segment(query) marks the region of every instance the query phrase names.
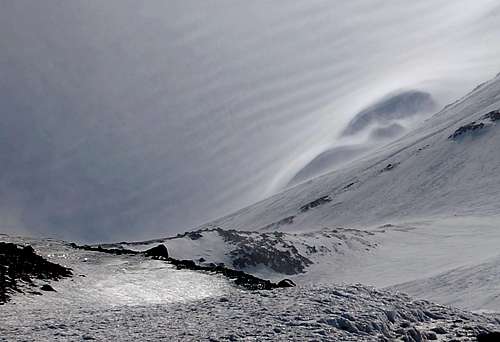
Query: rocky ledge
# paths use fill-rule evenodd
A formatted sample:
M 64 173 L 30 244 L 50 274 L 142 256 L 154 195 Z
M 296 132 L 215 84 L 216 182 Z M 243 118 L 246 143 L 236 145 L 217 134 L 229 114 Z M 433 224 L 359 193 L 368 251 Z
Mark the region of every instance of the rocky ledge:
M 62 278 L 72 276 L 72 270 L 62 266 L 48 261 L 35 253 L 34 249 L 30 246 L 21 246 L 11 243 L 0 242 L 0 304 L 4 303 L 10 299 L 10 294 L 14 292 L 24 293 L 25 285 L 29 285 L 30 289 L 25 291 L 35 294 L 42 294 L 32 288 L 38 287 L 33 280 L 35 279 L 47 281 L 48 280 L 58 280 Z M 39 288 L 44 291 L 55 291 L 49 284 L 44 284 Z

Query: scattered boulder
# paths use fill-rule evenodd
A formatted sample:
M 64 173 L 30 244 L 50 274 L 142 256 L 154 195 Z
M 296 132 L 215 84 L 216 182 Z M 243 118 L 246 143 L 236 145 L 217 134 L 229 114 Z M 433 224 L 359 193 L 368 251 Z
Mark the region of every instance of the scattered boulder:
M 424 341 L 424 337 L 420 331 L 415 328 L 411 328 L 407 330 L 405 335 L 402 339 L 406 342 L 420 342 Z
M 440 326 L 438 326 L 433 328 L 430 330 L 436 333 L 437 334 L 441 334 L 439 335 L 446 334 L 447 334 L 447 330 Z
M 181 265 L 185 268 L 190 269 L 195 269 L 196 267 L 196 263 L 192 260 L 188 260 L 184 259 L 186 260 L 179 260 L 179 263 L 176 265 Z
M 432 341 L 438 340 L 438 335 L 437 337 L 436 333 L 431 331 L 432 332 L 426 332 L 425 334 L 425 338 L 426 336 L 427 340 Z
M 168 251 L 167 247 L 163 244 L 160 244 L 156 246 L 143 252 L 144 254 L 145 255 L 151 257 L 155 259 L 163 259 L 167 260 L 169 257 Z
M 281 288 L 291 287 L 295 287 L 296 285 L 292 280 L 288 279 L 283 279 L 277 283 L 277 286 Z
M 48 284 L 45 284 L 40 287 L 40 289 L 43 291 L 57 292 L 56 291 L 52 286 Z

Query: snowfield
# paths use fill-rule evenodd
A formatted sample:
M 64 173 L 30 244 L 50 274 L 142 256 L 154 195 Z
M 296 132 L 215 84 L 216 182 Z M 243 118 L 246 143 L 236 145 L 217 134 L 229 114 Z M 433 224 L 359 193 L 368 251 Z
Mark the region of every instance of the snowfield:
M 223 263 L 230 267 L 243 270 L 257 276 L 277 281 L 286 277 L 301 285 L 341 283 L 358 283 L 383 288 L 397 289 L 422 299 L 431 299 L 439 303 L 476 311 L 500 311 L 498 279 L 500 279 L 500 266 L 498 216 L 461 216 L 448 218 L 430 217 L 424 220 L 394 222 L 361 230 L 341 228 L 302 233 L 270 232 L 224 231 L 220 229 L 210 229 L 193 231 L 170 238 L 147 241 L 101 245 L 105 247 L 119 247 L 141 251 L 148 249 L 160 243 L 167 245 L 172 256 L 181 259 L 191 259 L 201 263 Z
M 403 294 L 378 290 L 361 285 L 312 285 L 268 291 L 248 291 L 238 288 L 219 276 L 176 270 L 164 261 L 146 259 L 141 256 L 119 256 L 73 249 L 66 243 L 58 241 L 25 239 L 2 236 L 1 240 L 24 244 L 30 242 L 41 255 L 73 268 L 75 277 L 51 283 L 57 291 L 40 295 L 16 295 L 12 301 L 0 306 L 0 341 L 79 341 L 83 340 L 116 341 L 155 341 L 159 340 L 180 341 L 216 340 L 221 341 L 280 341 L 419 341 L 427 339 L 442 341 L 475 341 L 477 336 L 500 328 L 500 321 L 495 316 L 474 314 L 420 300 L 414 300 Z

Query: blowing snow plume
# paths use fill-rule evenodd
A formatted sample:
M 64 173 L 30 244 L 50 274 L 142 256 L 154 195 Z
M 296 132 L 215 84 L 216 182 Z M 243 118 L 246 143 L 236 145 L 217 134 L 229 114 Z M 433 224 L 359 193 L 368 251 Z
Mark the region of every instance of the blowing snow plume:
M 47 235 L 87 241 L 146 238 L 187 229 L 262 199 L 284 188 L 307 163 L 339 143 L 337 139 L 356 113 L 398 89 L 419 89 L 432 95 L 438 103 L 448 103 L 500 70 L 498 37 L 500 33 L 498 0 L 423 1 L 415 2 L 357 0 L 341 3 L 321 0 L 276 2 L 260 1 L 158 1 L 138 2 L 130 0 L 98 2 L 49 0 L 41 2 L 18 0 L 3 2 L 0 17 L 0 86 L 2 119 L 0 123 L 0 213 L 2 230 L 32 235 Z
M 341 136 L 334 144 L 335 146 L 322 152 L 300 170 L 296 174 L 288 184 L 291 186 L 324 173 L 335 170 L 347 163 L 352 161 L 377 147 L 403 135 L 409 128 L 422 121 L 437 109 L 437 105 L 430 93 L 414 90 L 410 90 L 387 95 L 380 100 L 357 113 L 342 132 Z

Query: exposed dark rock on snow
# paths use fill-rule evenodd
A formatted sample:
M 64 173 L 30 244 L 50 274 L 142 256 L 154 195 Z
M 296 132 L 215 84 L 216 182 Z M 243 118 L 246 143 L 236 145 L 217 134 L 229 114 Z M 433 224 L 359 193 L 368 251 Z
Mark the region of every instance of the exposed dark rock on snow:
M 500 110 L 495 110 L 488 113 L 483 116 L 483 119 L 488 119 L 493 122 L 500 120 Z
M 319 198 L 304 205 L 300 207 L 300 211 L 303 212 L 305 212 L 313 208 L 317 207 L 321 205 L 332 201 L 332 199 L 330 196 L 326 195 Z
M 123 248 L 105 248 L 100 245 L 96 246 L 98 247 L 87 245 L 78 245 L 74 243 L 70 243 L 69 246 L 76 249 L 80 249 L 89 251 L 93 251 L 105 253 L 109 254 L 120 255 L 130 254 L 133 255 L 137 254 L 141 254 L 141 252 Z
M 170 258 L 169 261 L 179 269 L 186 269 L 200 271 L 212 272 L 217 274 L 221 274 L 233 280 L 236 285 L 243 287 L 249 290 L 269 290 L 279 288 L 292 287 L 296 285 L 292 281 L 287 279 L 276 283 L 256 277 L 242 271 L 235 270 L 219 265 L 197 265 L 193 260 L 179 260 Z
M 452 140 L 456 140 L 460 137 L 468 133 L 480 130 L 484 128 L 485 124 L 481 122 L 477 123 L 474 121 L 469 124 L 459 127 L 453 134 L 448 137 L 448 139 Z
M 390 163 L 381 171 L 384 172 L 390 171 L 392 170 L 400 164 L 398 163 Z
M 378 102 L 368 107 L 357 114 L 348 125 L 343 134 L 348 135 L 354 134 L 374 123 L 381 123 L 386 124 L 394 120 L 413 116 L 420 113 L 431 112 L 436 109 L 436 104 L 429 93 L 415 90 L 410 90 L 394 95 L 389 95 Z
M 45 284 L 43 285 L 39 288 L 43 291 L 56 292 L 56 291 L 52 286 L 48 284 Z
M 164 244 L 160 244 L 157 246 L 152 248 L 145 251 L 144 252 L 145 255 L 157 259 L 161 259 L 168 260 L 169 256 L 167 248 Z
M 356 182 L 352 182 L 343 187 L 343 190 L 347 190 L 352 187 L 352 186 L 356 184 Z
M 477 337 L 477 341 L 480 342 L 496 342 L 500 341 L 500 332 L 496 331 L 498 332 L 486 332 L 480 333 Z
M 278 232 L 263 233 L 258 236 L 262 237 L 256 242 L 250 234 L 245 234 L 239 231 L 217 229 L 217 231 L 223 238 L 227 242 L 237 246 L 229 254 L 236 269 L 243 269 L 252 266 L 264 265 L 279 273 L 290 275 L 304 272 L 305 268 L 313 263 L 310 259 L 300 254 L 296 247 L 286 242 L 283 238 L 285 234 Z
M 46 280 L 58 280 L 62 278 L 72 276 L 71 269 L 62 266 L 48 261 L 35 253 L 34 249 L 29 245 L 24 247 L 11 243 L 0 242 L 0 304 L 4 303 L 9 300 L 11 293 L 16 292 L 23 293 L 22 284 L 33 284 L 33 279 Z M 43 291 L 45 286 L 51 285 L 45 285 L 41 287 Z
M 456 140 L 460 137 L 464 136 L 465 134 L 469 134 L 475 131 L 479 131 L 485 128 L 495 124 L 496 122 L 500 120 L 500 110 L 493 110 L 482 116 L 478 122 L 474 121 L 466 125 L 460 127 L 451 135 L 447 138 L 452 140 Z
M 291 280 L 289 279 L 283 279 L 277 283 L 278 287 L 283 287 L 281 288 L 289 287 L 293 287 L 297 285 Z

